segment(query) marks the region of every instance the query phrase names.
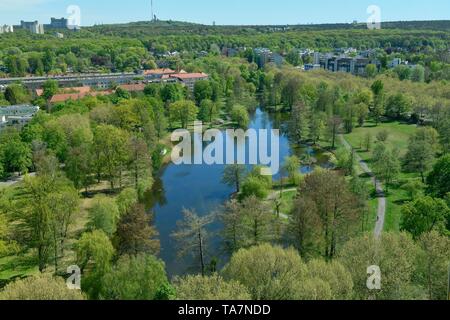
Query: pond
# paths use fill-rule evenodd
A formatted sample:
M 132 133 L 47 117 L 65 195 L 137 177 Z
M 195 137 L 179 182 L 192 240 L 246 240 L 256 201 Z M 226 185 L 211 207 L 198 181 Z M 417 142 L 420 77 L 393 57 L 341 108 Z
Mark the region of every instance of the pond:
M 161 243 L 160 257 L 165 261 L 169 276 L 179 275 L 198 269 L 193 269 L 193 258 L 178 259 L 177 254 L 176 242 L 171 238 L 171 233 L 176 229 L 177 223 L 182 217 L 183 209 L 193 209 L 200 215 L 206 215 L 219 209 L 221 205 L 229 199 L 234 189 L 221 182 L 225 165 L 176 165 L 170 162 L 161 173 L 159 179 L 156 179 L 150 201 L 155 215 L 155 223 L 158 230 Z M 315 165 L 328 166 L 328 158 L 310 147 L 300 147 L 291 142 L 287 135 L 285 126 L 287 119 L 279 114 L 270 114 L 258 108 L 253 115 L 249 128 L 258 129 L 280 129 L 280 160 L 281 166 L 285 157 L 295 154 L 301 158 L 308 155 L 316 160 Z M 220 227 L 219 222 L 211 225 L 209 249 L 213 256 L 218 257 L 221 265 L 228 257 L 218 254 L 220 250 L 220 238 L 218 234 Z M 301 173 L 308 173 L 312 171 L 313 166 L 302 166 Z M 280 178 L 278 174 L 274 179 Z

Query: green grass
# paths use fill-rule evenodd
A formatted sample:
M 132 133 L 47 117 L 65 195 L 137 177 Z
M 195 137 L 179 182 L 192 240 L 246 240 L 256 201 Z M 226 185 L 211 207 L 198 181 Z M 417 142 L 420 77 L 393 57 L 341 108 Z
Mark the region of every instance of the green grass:
M 282 202 L 280 209 L 281 213 L 287 214 L 291 214 L 290 213 L 293 207 L 293 201 L 297 194 L 297 192 L 295 191 L 287 191 L 289 192 L 284 192 L 282 195 L 281 204 Z
M 30 255 L 25 255 L 23 256 L 12 256 L 0 258 L 0 281 L 5 280 L 7 281 L 14 278 L 19 277 L 23 277 L 35 274 L 39 271 L 35 259 Z
M 391 149 L 398 148 L 400 158 L 406 153 L 410 137 L 414 134 L 417 129 L 416 125 L 411 125 L 399 122 L 389 122 L 381 123 L 377 126 L 372 122 L 368 121 L 364 127 L 360 128 L 355 128 L 352 133 L 344 135 L 346 140 L 354 147 L 363 160 L 367 162 L 370 168 L 373 147 L 378 133 L 384 130 L 389 131 L 389 137 L 386 143 Z M 409 180 L 418 178 L 418 174 L 409 174 L 401 173 L 395 186 L 389 186 L 389 191 L 387 194 L 387 204 L 384 231 L 399 231 L 401 216 L 401 208 L 409 199 L 407 192 L 400 187 Z M 375 226 L 378 202 L 377 198 L 373 196 L 369 201 L 369 221 L 367 227 L 368 230 L 373 230 Z M 365 150 L 364 139 L 369 132 L 372 136 L 372 149 L 368 152 Z M 374 188 L 369 178 L 363 178 L 367 179 L 367 183 L 371 185 L 370 189 L 373 193 Z M 357 173 L 361 174 L 362 172 L 358 164 Z
M 372 154 L 373 146 L 375 142 L 377 134 L 382 131 L 385 130 L 389 132 L 389 137 L 386 143 L 390 148 L 396 148 L 400 150 L 400 156 L 404 155 L 406 152 L 410 137 L 414 134 L 417 129 L 416 125 L 411 125 L 399 122 L 391 122 L 381 123 L 377 126 L 372 122 L 367 122 L 364 127 L 354 129 L 352 133 L 345 135 L 345 139 L 355 148 L 362 159 L 370 162 Z M 365 137 L 369 132 L 372 136 L 372 149 L 368 152 L 366 152 L 364 143 Z

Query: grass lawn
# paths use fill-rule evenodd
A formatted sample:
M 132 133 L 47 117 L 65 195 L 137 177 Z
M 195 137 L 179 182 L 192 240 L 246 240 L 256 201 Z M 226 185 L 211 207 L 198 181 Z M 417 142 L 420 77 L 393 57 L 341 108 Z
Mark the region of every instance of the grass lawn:
M 389 122 L 381 123 L 375 127 L 375 123 L 368 121 L 364 127 L 354 129 L 352 133 L 344 135 L 346 140 L 355 148 L 362 159 L 368 161 L 370 164 L 374 142 L 378 133 L 384 130 L 389 131 L 389 137 L 387 143 L 388 146 L 392 148 L 398 148 L 400 151 L 400 156 L 403 156 L 406 152 L 410 137 L 414 134 L 417 129 L 417 125 L 412 125 L 399 122 Z M 365 137 L 369 132 L 372 136 L 372 151 L 366 152 L 364 144 Z
M 416 125 L 411 125 L 399 122 L 388 122 L 382 123 L 377 126 L 372 122 L 368 121 L 364 127 L 360 128 L 355 128 L 351 134 L 344 135 L 346 140 L 356 149 L 361 158 L 367 162 L 370 168 L 373 146 L 372 142 L 372 150 L 368 152 L 365 151 L 364 141 L 365 137 L 369 132 L 372 136 L 374 142 L 378 133 L 384 130 L 389 131 L 389 136 L 387 144 L 390 148 L 397 148 L 400 152 L 399 157 L 402 157 L 406 152 L 408 145 L 410 136 L 414 134 L 417 129 Z M 410 200 L 407 193 L 400 187 L 409 180 L 418 178 L 418 174 L 409 174 L 401 173 L 398 179 L 398 183 L 394 186 L 390 186 L 387 196 L 387 207 L 384 231 L 398 231 L 400 226 L 401 212 L 401 208 L 404 203 Z M 377 198 L 372 197 L 369 202 L 369 220 L 367 228 L 372 231 L 375 226 L 376 216 L 378 203 Z M 362 172 L 358 165 L 357 171 L 360 175 Z M 371 184 L 370 179 L 364 178 Z M 370 190 L 374 190 L 372 186 Z
M 297 192 L 295 191 L 287 191 L 289 192 L 284 192 L 282 195 L 281 203 L 280 212 L 286 214 L 286 215 L 290 214 L 291 211 L 293 207 L 293 201 L 297 194 Z
M 22 256 L 12 256 L 0 258 L 0 281 L 6 281 L 18 277 L 23 277 L 35 274 L 39 271 L 37 265 L 35 258 L 31 255 L 26 255 Z

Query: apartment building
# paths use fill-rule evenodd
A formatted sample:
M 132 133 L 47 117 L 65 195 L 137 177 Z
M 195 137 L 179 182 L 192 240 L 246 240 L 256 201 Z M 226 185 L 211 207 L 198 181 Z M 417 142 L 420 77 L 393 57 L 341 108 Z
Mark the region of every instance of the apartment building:
M 14 106 L 10 106 L 0 107 L 0 131 L 7 127 L 11 126 L 21 128 L 31 121 L 34 116 L 40 109 L 38 106 L 28 105 L 12 105 Z

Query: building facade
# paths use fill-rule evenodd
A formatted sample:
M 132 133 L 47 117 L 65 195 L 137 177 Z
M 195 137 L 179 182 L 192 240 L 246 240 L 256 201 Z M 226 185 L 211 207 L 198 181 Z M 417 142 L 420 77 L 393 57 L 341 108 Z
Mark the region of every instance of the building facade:
M 8 127 L 14 127 L 21 128 L 30 122 L 34 116 L 41 109 L 37 106 L 27 105 L 16 105 L 10 106 L 0 107 L 0 131 Z
M 0 26 L 0 34 L 7 33 L 13 33 L 14 31 L 14 27 L 11 25 L 2 25 L 4 26 Z
M 39 23 L 38 21 L 29 22 L 23 21 L 21 21 L 21 28 L 29 31 L 34 34 L 44 34 L 44 25 Z

